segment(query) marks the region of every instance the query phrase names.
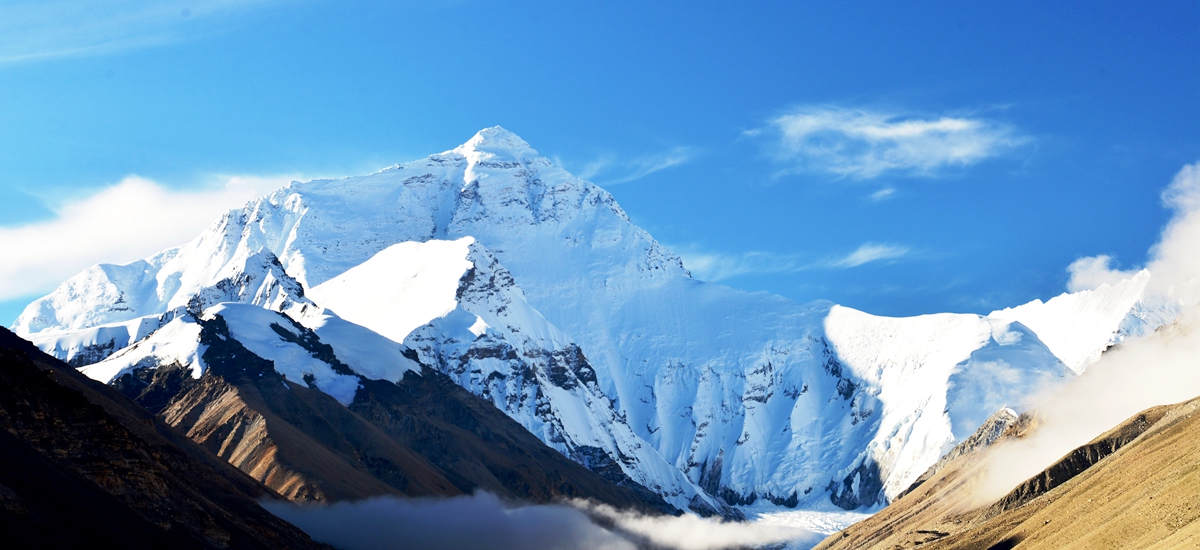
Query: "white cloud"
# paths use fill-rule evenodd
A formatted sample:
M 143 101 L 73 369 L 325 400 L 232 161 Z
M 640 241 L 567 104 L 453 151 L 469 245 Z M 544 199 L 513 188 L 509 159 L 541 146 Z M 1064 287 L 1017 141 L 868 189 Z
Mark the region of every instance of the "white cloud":
M 52 219 L 13 227 L 0 228 L 0 301 L 48 291 L 67 278 L 96 263 L 132 261 L 189 241 L 226 211 L 282 186 L 294 179 L 289 177 L 226 177 L 218 184 L 203 190 L 173 190 L 146 179 L 130 176 L 115 185 L 88 196 L 51 207 L 57 215 Z
M 1163 204 L 1174 212 L 1156 244 L 1149 251 L 1150 260 L 1145 267 L 1152 275 L 1149 291 L 1155 295 L 1190 304 L 1200 300 L 1200 163 L 1184 166 L 1162 194 Z M 1067 268 L 1071 276 L 1067 286 L 1069 291 L 1092 289 L 1106 283 L 1118 282 L 1136 273 L 1137 269 L 1124 271 L 1110 267 L 1111 258 L 1107 255 L 1079 258 Z
M 202 28 L 206 19 L 246 8 L 273 3 L 279 0 L 172 0 L 149 2 L 138 0 L 109 0 L 102 2 L 82 0 L 17 0 L 0 4 L 0 63 L 26 61 L 66 56 L 103 54 L 126 49 L 146 47 L 178 41 Z
M 693 246 L 684 246 L 678 252 L 686 268 L 699 280 L 716 282 L 747 274 L 763 274 L 796 272 L 807 268 L 796 256 L 782 255 L 773 253 L 752 251 L 738 254 L 727 254 L 705 251 Z
M 836 267 L 847 268 L 860 266 L 867 263 L 900 258 L 908 254 L 909 248 L 900 246 L 871 243 L 865 243 L 846 256 L 828 263 L 828 267 Z
M 686 268 L 699 280 L 717 282 L 744 275 L 759 275 L 779 273 L 792 273 L 812 269 L 840 269 L 857 267 L 872 262 L 897 259 L 910 253 L 909 247 L 871 243 L 865 243 L 850 253 L 841 257 L 819 261 L 805 261 L 801 254 L 781 254 L 769 252 L 753 251 L 732 254 L 709 251 L 694 245 L 671 247 L 681 258 Z
M 588 163 L 576 171 L 576 176 L 586 180 L 600 180 L 599 184 L 607 186 L 625 183 L 643 178 L 657 172 L 684 164 L 692 160 L 696 153 L 694 149 L 689 147 L 677 147 L 657 153 L 645 155 L 625 161 L 619 161 L 610 154 Z
M 693 158 L 694 152 L 688 147 L 677 147 L 666 152 L 640 157 L 626 164 L 634 170 L 625 176 L 605 182 L 610 185 L 637 180 L 659 171 L 686 163 Z
M 1124 271 L 1110 267 L 1113 258 L 1107 255 L 1099 255 L 1092 257 L 1083 257 L 1076 260 L 1069 265 L 1067 269 L 1070 276 L 1067 288 L 1070 293 L 1084 290 L 1093 290 L 1105 284 L 1114 285 L 1135 275 L 1137 270 Z
M 778 138 L 775 155 L 792 166 L 788 171 L 815 171 L 862 179 L 868 179 L 891 173 L 910 175 L 935 176 L 947 168 L 968 166 L 1002 154 L 1027 141 L 1007 125 L 986 119 L 944 116 L 935 118 L 910 117 L 892 113 L 823 105 L 801 107 L 770 121 L 767 130 Z
M 1151 284 L 1157 292 L 1169 295 L 1186 303 L 1194 303 L 1200 299 L 1200 162 L 1184 167 L 1175 177 L 1171 184 L 1162 194 L 1163 203 L 1174 211 L 1174 215 L 1164 230 L 1158 243 L 1153 246 L 1150 252 L 1151 260 L 1147 266 L 1153 277 Z
M 870 195 L 870 199 L 877 202 L 887 199 L 891 197 L 895 194 L 896 189 L 889 187 L 878 190 Z
M 402 540 L 404 548 L 417 549 L 557 550 L 568 549 L 608 550 L 634 550 L 638 548 L 654 548 L 682 550 L 714 550 L 730 548 L 797 545 L 808 549 L 824 537 L 807 530 L 761 522 L 728 522 L 686 514 L 682 516 L 649 516 L 579 500 L 555 504 L 528 504 L 506 503 L 491 494 L 481 492 L 474 495 L 445 498 L 404 498 L 385 496 L 362 501 L 306 506 L 265 500 L 261 503 L 267 510 L 302 529 L 315 540 L 348 550 L 393 549 Z
M 596 176 L 611 166 L 613 161 L 611 157 L 605 157 L 587 163 L 583 168 L 578 170 L 575 174 L 579 178 L 587 180 L 591 180 Z M 562 164 L 560 160 L 558 164 Z

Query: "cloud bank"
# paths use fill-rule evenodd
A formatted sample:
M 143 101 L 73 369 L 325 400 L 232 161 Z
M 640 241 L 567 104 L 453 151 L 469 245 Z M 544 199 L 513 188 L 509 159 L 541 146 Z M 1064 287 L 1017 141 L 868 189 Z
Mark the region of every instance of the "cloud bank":
M 1107 255 L 1100 255 L 1080 258 L 1071 263 L 1067 269 L 1070 276 L 1067 286 L 1068 292 L 1076 292 L 1086 290 L 1093 290 L 1105 284 L 1114 285 L 1135 275 L 1138 270 L 1120 270 L 1112 267 L 1113 258 Z
M 132 176 L 95 194 L 53 207 L 56 215 L 53 219 L 12 227 L 0 227 L 0 294 L 0 300 L 13 299 L 39 292 L 47 292 L 69 277 L 96 263 L 132 261 L 189 241 L 226 211 L 280 187 L 291 181 L 291 177 L 231 177 L 208 189 L 196 191 L 173 190 L 146 179 Z
M 276 515 L 302 529 L 315 539 L 345 550 L 375 550 L 402 547 L 407 549 L 568 550 L 574 549 L 623 550 L 654 548 L 685 550 L 707 550 L 792 543 L 792 547 L 809 548 L 823 536 L 795 528 L 744 523 L 726 523 L 687 515 L 680 517 L 652 517 L 618 511 L 610 507 L 577 501 L 567 505 L 538 505 L 508 506 L 491 494 L 479 493 L 473 496 L 438 499 L 416 499 L 380 497 L 364 501 L 320 506 L 298 506 L 290 503 L 264 502 L 263 506 Z
M 1200 162 L 1183 168 L 1161 195 L 1164 206 L 1172 211 L 1172 217 L 1164 229 L 1159 240 L 1149 251 L 1149 260 L 1145 266 L 1152 276 L 1149 293 L 1184 303 L 1193 303 L 1200 300 Z M 1079 258 L 1068 267 L 1069 276 L 1068 289 L 1072 291 L 1093 289 L 1105 283 L 1111 283 L 1125 279 L 1138 270 L 1121 270 L 1111 267 L 1112 259 L 1106 255 Z
M 1200 163 L 1184 167 L 1163 194 L 1164 204 L 1175 212 L 1152 250 L 1146 267 L 1152 275 L 1145 300 L 1158 300 L 1180 311 L 1174 322 L 1145 337 L 1127 339 L 1119 346 L 1108 351 L 1081 376 L 1058 390 L 1040 397 L 1037 412 L 1043 423 L 1030 437 L 996 446 L 987 454 L 986 473 L 976 494 L 977 504 L 989 504 L 1068 453 L 1142 410 L 1159 405 L 1172 404 L 1200 396 L 1200 267 Z M 1107 255 L 1079 259 L 1070 266 L 1072 290 L 1088 289 L 1129 276 L 1132 272 L 1112 269 Z
M 990 504 L 1011 491 L 1015 486 L 1043 470 L 1067 454 L 1141 411 L 1154 406 L 1176 403 L 1200 396 L 1200 367 L 1197 362 L 1200 357 L 1200 310 L 1193 306 L 1184 312 L 1175 324 L 1143 338 L 1129 339 L 1120 347 L 1108 352 L 1082 375 L 1058 391 L 1043 397 L 1036 412 L 1042 423 L 1033 434 L 1023 439 L 999 444 L 988 453 L 985 472 L 973 499 L 978 506 Z
M 820 172 L 858 179 L 869 179 L 890 174 L 936 177 L 947 169 L 969 166 L 990 158 L 999 156 L 1029 141 L 1010 126 L 987 119 L 945 116 L 933 118 L 910 117 L 888 112 L 820 105 L 800 107 L 770 121 L 767 128 L 753 131 L 751 135 L 768 135 L 774 137 L 775 157 L 791 166 L 788 172 Z

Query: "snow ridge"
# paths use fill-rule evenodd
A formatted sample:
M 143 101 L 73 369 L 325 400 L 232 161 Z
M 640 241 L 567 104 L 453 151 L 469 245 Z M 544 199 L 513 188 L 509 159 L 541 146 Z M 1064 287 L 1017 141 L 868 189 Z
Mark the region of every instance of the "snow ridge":
M 1063 294 L 1044 302 L 1038 300 L 1019 306 L 992 312 L 990 318 L 1017 321 L 1035 331 L 1052 352 L 1076 373 L 1080 373 L 1097 360 L 1105 349 L 1119 342 L 1121 335 L 1121 328 L 1143 298 L 1151 274 L 1143 270 L 1130 278 L 1111 286 L 1106 283 L 1096 289 Z

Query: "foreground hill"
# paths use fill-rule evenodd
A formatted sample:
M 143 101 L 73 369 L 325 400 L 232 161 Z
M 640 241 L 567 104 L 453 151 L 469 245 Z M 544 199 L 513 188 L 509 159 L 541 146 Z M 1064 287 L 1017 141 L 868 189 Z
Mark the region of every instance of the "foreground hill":
M 320 333 L 303 326 L 283 314 L 244 304 L 221 304 L 200 315 L 182 314 L 154 335 L 83 371 L 115 371 L 113 386 L 204 447 L 295 502 L 327 502 L 362 499 L 379 495 L 452 496 L 484 490 L 503 498 L 543 504 L 565 498 L 584 498 L 621 508 L 653 513 L 676 512 L 658 497 L 621 474 L 619 468 L 589 470 L 554 451 L 492 405 L 455 384 L 443 374 L 407 358 L 396 343 L 371 357 L 356 357 L 358 370 L 385 374 L 388 379 L 371 379 L 358 374 L 322 338 L 321 334 L 379 338 L 362 328 L 327 317 Z
M 978 502 L 976 494 L 990 453 L 986 450 L 957 457 L 911 491 L 874 516 L 826 539 L 817 549 L 973 549 L 1154 548 L 1159 549 L 1200 547 L 1200 442 L 1200 398 L 1178 404 L 1152 408 L 1138 414 L 1063 457 L 1041 473 L 1025 481 L 997 501 Z M 1037 426 L 1029 416 L 1009 427 L 1001 439 L 1023 437 Z
M 262 509 L 255 499 L 280 498 L 274 493 L 191 442 L 118 393 L 87 378 L 0 327 L 0 530 L 5 548 L 284 548 L 324 548 L 299 530 Z

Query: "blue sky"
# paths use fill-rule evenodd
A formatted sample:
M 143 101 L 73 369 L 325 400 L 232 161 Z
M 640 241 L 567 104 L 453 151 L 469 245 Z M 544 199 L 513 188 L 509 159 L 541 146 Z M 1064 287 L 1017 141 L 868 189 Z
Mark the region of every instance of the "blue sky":
M 130 1 L 51 0 L 0 4 L 0 258 L 0 323 L 9 324 L 29 301 L 95 261 L 126 262 L 189 239 L 221 210 L 290 179 L 359 174 L 454 147 L 485 126 L 502 125 L 575 172 L 609 189 L 637 223 L 680 254 L 699 277 L 805 301 L 824 298 L 877 314 L 906 315 L 941 311 L 984 312 L 1065 291 L 1070 263 L 1083 256 L 1110 255 L 1122 269 L 1140 266 L 1169 216 L 1159 195 L 1181 168 L 1200 159 L 1200 3 L 1018 3 L 979 7 L 950 3 L 578 3 L 472 1 L 384 3 L 250 0 Z

